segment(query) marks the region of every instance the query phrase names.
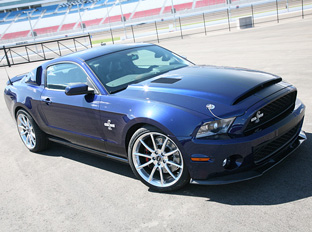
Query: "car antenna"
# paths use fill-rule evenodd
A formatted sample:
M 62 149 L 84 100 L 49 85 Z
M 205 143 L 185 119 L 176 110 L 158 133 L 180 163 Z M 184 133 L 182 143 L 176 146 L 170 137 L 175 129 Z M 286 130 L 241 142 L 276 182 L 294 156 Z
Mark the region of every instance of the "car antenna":
M 9 81 L 12 86 L 13 84 L 6 69 L 6 67 L 4 67 L 5 70 Z

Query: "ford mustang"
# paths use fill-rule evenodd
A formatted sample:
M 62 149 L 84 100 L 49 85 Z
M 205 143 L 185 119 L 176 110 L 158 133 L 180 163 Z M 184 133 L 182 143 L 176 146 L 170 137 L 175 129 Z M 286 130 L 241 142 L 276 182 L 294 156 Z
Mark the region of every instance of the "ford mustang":
M 48 141 L 56 142 L 116 160 L 129 163 L 136 177 L 152 189 L 159 191 L 170 191 L 178 189 L 190 182 L 200 184 L 224 184 L 247 180 L 260 176 L 292 153 L 306 138 L 302 128 L 305 110 L 305 106 L 297 97 L 297 89 L 275 75 L 259 71 L 237 68 L 206 66 L 197 66 L 186 59 L 160 46 L 143 44 L 113 45 L 94 48 L 54 59 L 43 64 L 26 74 L 19 75 L 9 79 L 4 91 L 4 97 L 9 110 L 16 122 L 19 135 L 26 147 L 33 152 L 39 152 L 47 148 Z

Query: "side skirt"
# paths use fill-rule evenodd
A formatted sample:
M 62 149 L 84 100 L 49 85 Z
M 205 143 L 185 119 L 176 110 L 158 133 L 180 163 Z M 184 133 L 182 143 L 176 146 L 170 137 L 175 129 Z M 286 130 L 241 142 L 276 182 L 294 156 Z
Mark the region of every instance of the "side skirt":
M 128 159 L 117 156 L 103 152 L 96 150 L 88 148 L 74 144 L 71 143 L 61 139 L 54 137 L 49 137 L 48 139 L 53 142 L 55 142 L 72 148 L 87 152 L 92 153 L 92 154 L 107 158 L 124 163 L 128 164 Z

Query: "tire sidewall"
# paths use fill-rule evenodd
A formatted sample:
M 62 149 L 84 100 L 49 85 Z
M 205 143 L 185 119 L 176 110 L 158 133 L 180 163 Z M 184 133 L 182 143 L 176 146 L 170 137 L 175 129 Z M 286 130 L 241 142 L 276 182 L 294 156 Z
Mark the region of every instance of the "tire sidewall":
M 47 145 L 47 141 L 45 133 L 41 131 L 31 115 L 26 111 L 22 109 L 20 109 L 16 114 L 16 120 L 17 128 L 19 135 L 20 138 L 27 149 L 32 152 L 36 152 L 41 151 L 45 149 Z M 25 115 L 30 121 L 33 127 L 36 139 L 36 143 L 33 149 L 28 148 L 21 137 L 18 127 L 18 116 L 22 114 Z
M 132 170 L 136 177 L 140 180 L 146 185 L 152 189 L 157 191 L 160 192 L 164 192 L 176 190 L 181 188 L 185 185 L 188 184 L 190 179 L 188 170 L 186 164 L 185 166 L 185 161 L 182 153 L 180 149 L 182 160 L 183 158 L 183 169 L 182 174 L 179 180 L 174 184 L 170 186 L 166 187 L 158 187 L 151 184 L 144 180 L 137 171 L 134 164 L 133 159 L 132 153 L 133 147 L 138 138 L 143 135 L 147 133 L 154 132 L 160 133 L 164 135 L 165 135 L 163 132 L 153 127 L 142 127 L 135 132 L 131 138 L 128 147 L 128 160 Z M 171 141 L 174 142 L 177 147 L 180 147 L 175 143 L 177 142 Z

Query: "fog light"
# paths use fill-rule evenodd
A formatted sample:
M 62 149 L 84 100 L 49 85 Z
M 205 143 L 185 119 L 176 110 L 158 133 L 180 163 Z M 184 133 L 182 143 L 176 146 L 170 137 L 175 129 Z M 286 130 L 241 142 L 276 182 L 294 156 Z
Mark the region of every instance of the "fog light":
M 228 166 L 226 165 L 231 161 L 227 158 L 223 160 L 223 167 L 224 167 Z
M 236 168 L 240 167 L 243 161 L 243 157 L 240 155 L 232 155 L 227 158 L 223 160 L 222 165 L 225 169 L 230 170 L 236 169 Z

